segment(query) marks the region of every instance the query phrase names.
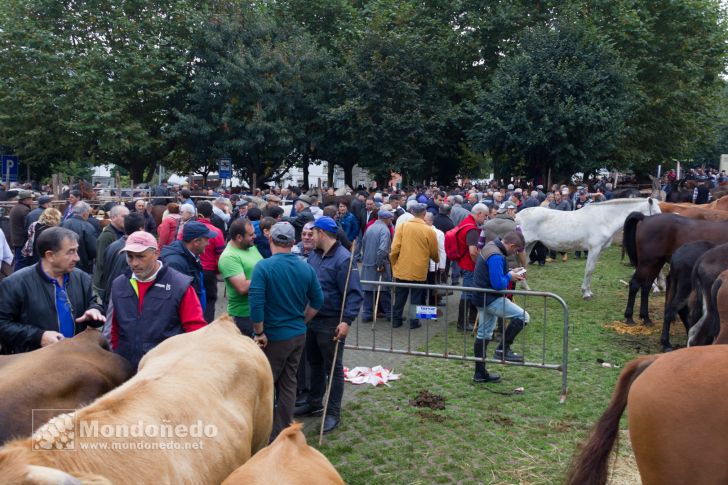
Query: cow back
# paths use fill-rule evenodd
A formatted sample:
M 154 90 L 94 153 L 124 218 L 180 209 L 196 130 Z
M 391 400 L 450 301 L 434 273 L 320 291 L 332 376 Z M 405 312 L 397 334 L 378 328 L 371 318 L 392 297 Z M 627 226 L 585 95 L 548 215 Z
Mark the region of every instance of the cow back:
M 90 402 L 126 381 L 134 374 L 129 362 L 108 350 L 108 344 L 100 332 L 93 329 L 88 329 L 74 337 L 31 352 L 6 356 L 0 358 L 0 426 L 0 444 L 14 437 L 29 437 L 33 430 L 55 415 L 75 409 Z

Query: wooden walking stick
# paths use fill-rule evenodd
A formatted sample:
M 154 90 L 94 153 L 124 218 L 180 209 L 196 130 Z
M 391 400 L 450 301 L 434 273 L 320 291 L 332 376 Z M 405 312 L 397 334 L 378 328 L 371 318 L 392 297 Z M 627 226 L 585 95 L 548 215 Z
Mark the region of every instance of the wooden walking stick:
M 381 292 L 381 284 L 379 286 L 378 284 L 373 311 L 373 315 L 371 329 L 373 330 L 376 322 L 376 318 L 378 307 L 379 300 Z M 380 275 L 378 282 L 381 283 L 383 276 L 383 271 Z
M 331 389 L 333 380 L 333 376 L 337 359 L 340 341 L 335 336 L 334 338 L 336 342 L 335 349 L 331 365 L 331 369 L 324 399 L 324 406 L 320 429 L 319 446 L 321 446 L 323 442 L 323 437 L 324 425 L 329 402 Z M 352 242 L 350 253 L 351 251 L 351 254 L 344 291 L 342 299 L 339 322 L 337 325 L 341 323 L 343 317 L 352 267 L 354 259 L 354 253 L 356 245 L 356 240 Z

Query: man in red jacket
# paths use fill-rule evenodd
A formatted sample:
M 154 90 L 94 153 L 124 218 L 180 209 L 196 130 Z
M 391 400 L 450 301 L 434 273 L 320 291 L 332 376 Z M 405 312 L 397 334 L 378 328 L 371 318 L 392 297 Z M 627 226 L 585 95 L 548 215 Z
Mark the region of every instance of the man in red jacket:
M 204 312 L 205 319 L 209 322 L 213 321 L 215 317 L 215 305 L 217 298 L 217 286 L 218 262 L 220 257 L 226 246 L 225 238 L 221 230 L 214 225 L 211 221 L 213 210 L 212 204 L 209 201 L 203 200 L 197 203 L 198 222 L 205 224 L 209 230 L 216 233 L 216 237 L 209 239 L 209 243 L 200 257 L 200 261 L 203 269 L 203 281 L 205 288 L 206 302 Z M 183 233 L 181 230 L 178 239 L 182 239 Z
M 475 262 L 478 256 L 478 241 L 480 233 L 480 226 L 486 221 L 490 209 L 484 204 L 478 203 L 473 206 L 470 214 L 461 221 L 457 235 L 458 248 L 462 248 L 461 254 L 464 254 L 457 262 L 462 274 L 464 287 L 474 287 L 474 276 Z M 474 327 L 474 322 L 477 317 L 477 310 L 472 301 L 472 292 L 462 291 L 460 301 L 458 315 L 458 330 L 472 331 Z

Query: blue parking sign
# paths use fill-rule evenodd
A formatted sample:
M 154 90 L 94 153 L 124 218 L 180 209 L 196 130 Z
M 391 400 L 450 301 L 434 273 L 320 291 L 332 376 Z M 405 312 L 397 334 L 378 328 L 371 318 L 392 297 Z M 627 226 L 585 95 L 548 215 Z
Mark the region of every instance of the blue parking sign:
M 14 182 L 18 182 L 19 166 L 19 160 L 18 156 L 12 155 L 2 155 L 2 173 L 0 174 L 0 178 L 7 181 L 8 175 L 9 172 L 9 181 Z
M 220 158 L 219 161 L 219 169 L 218 173 L 220 179 L 230 179 L 232 175 L 231 162 L 233 161 L 229 158 Z

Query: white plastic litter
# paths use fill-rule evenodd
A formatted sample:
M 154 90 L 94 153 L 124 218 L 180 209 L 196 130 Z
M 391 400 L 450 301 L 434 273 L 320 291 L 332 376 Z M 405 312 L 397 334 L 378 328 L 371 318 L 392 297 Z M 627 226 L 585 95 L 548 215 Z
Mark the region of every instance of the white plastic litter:
M 344 373 L 345 381 L 354 384 L 370 384 L 374 386 L 381 384 L 389 386 L 388 381 L 396 380 L 400 379 L 400 375 L 392 373 L 392 371 L 381 366 L 376 366 L 372 368 L 366 367 L 356 367 L 352 369 L 344 368 Z

